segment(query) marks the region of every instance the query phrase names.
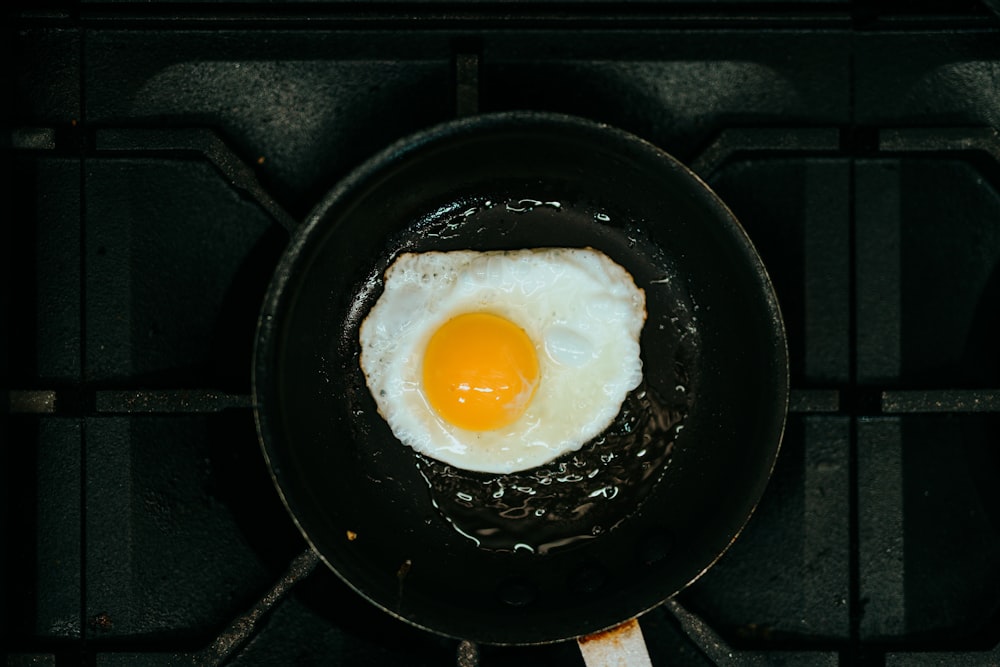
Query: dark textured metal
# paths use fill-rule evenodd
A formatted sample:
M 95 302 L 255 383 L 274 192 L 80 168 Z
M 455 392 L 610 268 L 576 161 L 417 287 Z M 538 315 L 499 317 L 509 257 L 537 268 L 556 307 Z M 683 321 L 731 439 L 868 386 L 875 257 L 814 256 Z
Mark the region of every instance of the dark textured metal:
M 178 652 L 173 653 L 169 652 L 149 651 L 140 653 L 125 651 L 117 651 L 115 652 L 97 653 L 92 660 L 95 667 L 129 667 L 140 664 L 144 667 L 192 667 L 192 655 L 188 653 Z
M 996 415 L 906 414 L 860 420 L 858 427 L 859 592 L 864 606 L 859 628 L 865 641 L 881 642 L 946 633 L 973 638 L 961 645 L 953 639 L 933 645 L 941 650 L 981 650 L 995 643 L 997 602 L 1000 598 L 1000 535 L 994 529 L 1000 506 L 1000 490 L 997 486 Z M 928 650 L 929 646 L 908 645 L 908 649 Z
M 811 667 L 834 667 L 840 664 L 836 653 L 820 651 L 785 651 L 774 653 L 737 650 L 733 648 L 708 624 L 697 615 L 691 612 L 675 600 L 669 600 L 664 605 L 682 627 L 685 633 L 716 667 L 792 667 L 796 666 Z
M 1000 664 L 1000 644 L 991 650 L 959 652 L 949 652 L 945 651 L 933 653 L 929 652 L 890 652 L 885 656 L 885 667 L 980 667 Z
M 172 413 L 194 413 L 217 412 L 228 409 L 252 407 L 250 396 L 203 390 L 161 390 L 139 391 L 109 391 L 96 392 L 95 403 L 96 411 L 100 413 L 141 414 Z
M 963 128 L 953 127 L 951 128 L 895 128 L 879 130 L 878 149 L 884 152 L 926 152 L 933 151 L 948 152 L 957 151 L 986 153 L 1000 163 L 1000 131 L 991 127 L 979 127 Z
M 253 423 L 246 411 L 233 410 L 207 414 L 131 415 L 101 415 L 84 417 L 84 506 L 80 518 L 85 538 L 82 549 L 84 595 L 77 600 L 84 603 L 88 639 L 95 642 L 123 642 L 161 632 L 164 626 L 183 624 L 192 628 L 187 649 L 208 644 L 217 632 L 254 603 L 261 591 L 269 588 L 303 544 L 282 518 L 282 509 L 273 494 L 259 493 L 268 484 L 265 468 L 255 456 Z M 62 572 L 66 565 L 49 565 Z
M 901 189 L 899 164 L 885 160 L 864 160 L 855 165 L 856 265 L 856 321 L 857 337 L 856 348 L 857 382 L 867 385 L 892 383 L 899 378 L 902 368 L 902 294 Z
M 984 39 L 974 30 L 965 29 L 950 34 L 946 31 L 924 34 L 913 31 L 873 30 L 857 32 L 853 47 L 855 62 L 855 123 L 862 126 L 887 128 L 974 127 L 1000 127 L 997 103 L 998 91 L 990 86 L 996 77 L 995 66 L 999 46 L 992 37 Z M 995 19 L 984 11 L 988 33 L 996 33 Z M 942 3 L 941 7 L 954 7 L 954 3 Z
M 52 654 L 32 653 L 8 653 L 6 657 L 6 663 L 7 667 L 54 667 L 57 665 L 56 656 Z
M 718 169 L 725 162 L 742 153 L 750 153 L 757 154 L 798 152 L 819 153 L 832 153 L 838 150 L 840 145 L 840 135 L 837 129 L 811 128 L 727 128 L 722 131 L 709 146 L 690 162 L 692 170 L 703 177 L 707 177 Z
M 482 104 L 488 110 L 534 109 L 570 112 L 627 129 L 667 150 L 688 164 L 725 129 L 791 128 L 792 136 L 804 128 L 799 124 L 808 117 L 808 128 L 834 128 L 851 122 L 851 71 L 847 55 L 851 49 L 850 32 L 815 32 L 808 37 L 796 31 L 749 31 L 732 40 L 716 40 L 714 31 L 635 31 L 626 36 L 610 31 L 570 31 L 535 29 L 501 38 L 488 38 L 484 44 Z
M 194 657 L 193 662 L 197 666 L 210 667 L 222 664 L 226 659 L 252 636 L 260 621 L 272 608 L 279 601 L 285 596 L 292 587 L 306 578 L 315 568 L 319 561 L 317 554 L 310 547 L 294 559 L 287 570 L 267 593 L 247 612 L 233 621 L 225 631 L 219 635 L 213 643 Z
M 83 200 L 83 238 L 75 241 L 83 253 L 83 359 L 85 378 L 92 388 L 172 389 L 177 388 L 204 389 L 240 393 L 250 391 L 246 361 L 252 353 L 252 333 L 270 268 L 287 241 L 287 234 L 256 205 L 232 189 L 214 166 L 194 156 L 187 159 L 136 153 L 131 155 L 88 159 Z
M 19 150 L 53 150 L 56 146 L 56 131 L 52 128 L 15 128 L 11 130 L 10 142 L 12 148 Z
M 803 375 L 807 381 L 816 385 L 843 385 L 850 380 L 851 337 L 850 332 L 851 310 L 851 210 L 849 198 L 844 196 L 850 189 L 851 166 L 847 160 L 812 158 L 802 161 L 803 177 L 801 195 L 802 304 L 804 311 L 801 331 L 804 344 Z
M 237 618 L 208 646 L 195 654 L 173 653 L 148 653 L 142 654 L 126 653 L 104 654 L 98 655 L 96 662 L 100 666 L 128 665 L 140 660 L 143 664 L 156 666 L 193 665 L 200 667 L 215 667 L 223 664 L 249 640 L 253 637 L 261 621 L 292 588 L 310 575 L 320 560 L 312 549 L 307 549 L 293 560 L 286 571 L 259 601 L 245 613 Z M 108 614 L 99 614 L 97 618 L 104 618 L 103 623 L 111 624 Z
M 971 413 L 985 412 L 990 413 L 1000 412 L 1000 390 L 981 389 L 977 390 L 890 390 L 881 392 L 882 411 L 889 414 L 904 413 L 934 413 L 938 412 Z
M 858 508 L 859 594 L 864 603 L 864 613 L 860 620 L 861 639 L 869 641 L 905 634 L 907 626 L 906 615 L 907 606 L 906 589 L 904 513 L 905 509 L 902 432 L 899 420 L 894 418 L 875 418 L 861 421 L 858 425 Z
M 456 116 L 460 117 L 473 115 L 479 111 L 479 80 L 480 58 L 477 53 L 469 53 L 459 52 L 455 56 L 456 100 Z
M 1000 301 L 1000 227 L 992 223 L 1000 214 L 1000 200 L 991 181 L 991 163 L 950 152 L 933 157 L 908 155 L 858 160 L 855 166 L 857 381 L 865 387 L 929 389 L 958 389 L 989 388 L 998 386 L 1000 319 L 995 305 Z
M 17 495 L 11 499 L 12 510 L 4 525 L 4 536 L 7 573 L 15 574 L 5 582 L 3 600 L 30 600 L 30 604 L 22 603 L 14 613 L 9 613 L 4 630 L 9 637 L 30 636 L 56 642 L 79 640 L 84 632 L 80 601 L 82 593 L 81 555 L 81 461 L 82 429 L 78 419 L 31 416 L 14 416 L 5 423 L 4 443 L 6 469 L 12 476 L 5 485 L 7 489 L 17 488 Z
M 7 21 L 3 29 L 4 36 L 11 49 L 9 53 L 16 56 L 8 63 L 11 80 L 21 93 L 11 98 L 10 117 L 14 124 L 36 126 L 69 127 L 72 121 L 80 119 L 81 89 L 80 31 L 62 21 L 57 12 L 50 24 L 37 26 L 33 29 L 17 30 L 17 20 Z
M 7 226 L 11 267 L 16 272 L 18 289 L 8 291 L 12 326 L 7 327 L 11 352 L 8 356 L 11 386 L 38 390 L 53 384 L 73 386 L 81 380 L 81 280 L 80 243 L 81 167 L 78 160 L 71 157 L 43 154 L 33 155 L 15 154 L 11 167 L 11 192 L 18 195 L 18 206 L 11 211 L 11 223 Z
M 217 30 L 208 37 L 196 26 L 209 29 L 203 21 L 178 26 L 174 13 L 134 31 L 134 25 L 115 23 L 120 14 L 112 11 L 108 21 L 90 32 L 83 48 L 88 68 L 87 122 L 106 128 L 212 128 L 252 167 L 265 190 L 299 221 L 330 187 L 366 158 L 394 140 L 428 125 L 454 117 L 453 33 L 422 31 L 408 21 L 389 30 L 332 30 L 301 23 L 258 31 L 238 22 L 233 30 Z M 261 28 L 272 11 L 267 9 L 242 17 Z
M 112 414 L 160 414 L 179 413 L 192 414 L 218 412 L 224 410 L 252 407 L 250 396 L 209 390 L 175 390 L 99 390 L 84 402 L 93 406 L 93 412 Z M 81 408 L 80 401 L 67 393 L 54 390 L 11 390 L 8 396 L 9 411 L 13 414 L 79 414 Z
M 848 600 L 851 588 L 847 563 L 850 554 L 849 537 L 849 434 L 851 418 L 845 415 L 794 414 L 790 417 L 782 453 L 764 497 L 740 538 L 720 561 L 689 589 L 678 596 L 678 600 L 723 635 L 727 642 L 764 648 L 795 643 L 796 638 L 824 637 L 846 643 L 850 635 Z M 784 613 L 787 608 L 797 609 L 793 618 Z
M 57 392 L 50 390 L 14 390 L 9 392 L 9 409 L 12 414 L 38 414 L 55 413 L 57 406 Z
M 821 158 L 806 154 L 764 152 L 738 154 L 710 175 L 709 182 L 734 212 L 753 240 L 767 266 L 782 305 L 788 332 L 793 387 L 844 387 L 849 381 L 851 338 L 849 324 L 851 319 L 850 262 L 850 162 L 842 157 Z
M 793 389 L 790 394 L 789 405 L 789 411 L 795 413 L 815 413 L 836 412 L 841 409 L 841 399 L 839 390 L 811 390 Z
M 99 130 L 95 136 L 95 148 L 99 151 L 151 153 L 161 153 L 181 155 L 195 153 L 207 159 L 225 176 L 233 187 L 248 194 L 277 222 L 289 231 L 295 228 L 298 223 L 260 184 L 252 168 L 242 159 L 213 131 L 203 128 L 188 129 L 115 129 Z

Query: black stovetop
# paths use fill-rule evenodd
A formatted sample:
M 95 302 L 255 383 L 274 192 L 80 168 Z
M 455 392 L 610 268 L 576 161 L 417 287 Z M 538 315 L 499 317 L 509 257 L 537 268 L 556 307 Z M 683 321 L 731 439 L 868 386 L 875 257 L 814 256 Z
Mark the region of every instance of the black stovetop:
M 258 447 L 249 395 L 253 334 L 262 294 L 293 226 L 351 167 L 411 131 L 463 114 L 510 109 L 559 110 L 619 126 L 659 145 L 700 173 L 741 219 L 772 275 L 786 319 L 792 363 L 792 404 L 784 446 L 769 488 L 744 533 L 716 566 L 680 596 L 640 619 L 655 665 L 1000 665 L 1000 19 L 978 3 L 537 3 L 256 4 L 80 1 L 15 11 L 5 27 L 9 141 L 3 180 L 4 343 L 6 358 L 2 620 L 8 665 L 310 664 L 449 665 L 456 661 L 457 642 L 415 630 L 369 606 L 322 566 L 311 571 L 304 542 L 279 502 Z M 479 647 L 480 665 L 582 664 L 574 643 L 522 648 Z

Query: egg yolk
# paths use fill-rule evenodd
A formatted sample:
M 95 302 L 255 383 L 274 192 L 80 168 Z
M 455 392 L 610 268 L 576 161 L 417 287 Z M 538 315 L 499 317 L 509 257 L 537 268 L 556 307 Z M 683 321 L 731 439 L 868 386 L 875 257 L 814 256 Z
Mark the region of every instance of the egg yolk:
M 424 392 L 431 406 L 439 416 L 454 426 L 473 431 L 495 430 L 516 421 L 527 407 L 537 386 L 539 377 L 538 360 L 534 346 L 525 331 L 509 320 L 492 314 L 479 312 L 459 315 L 445 322 L 430 338 L 423 358 L 422 377 Z

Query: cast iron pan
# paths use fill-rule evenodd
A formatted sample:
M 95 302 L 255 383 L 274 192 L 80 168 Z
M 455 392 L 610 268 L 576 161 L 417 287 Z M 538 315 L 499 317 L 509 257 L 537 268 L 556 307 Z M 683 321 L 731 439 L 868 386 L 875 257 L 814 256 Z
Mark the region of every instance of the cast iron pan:
M 260 439 L 276 485 L 296 524 L 327 565 L 360 594 L 389 613 L 430 632 L 487 643 L 526 644 L 564 640 L 608 628 L 648 610 L 685 587 L 714 563 L 746 523 L 764 489 L 778 453 L 787 409 L 788 369 L 783 325 L 772 286 L 756 252 L 732 214 L 697 177 L 659 149 L 627 133 L 582 119 L 539 113 L 505 113 L 468 118 L 436 127 L 396 144 L 359 168 L 317 206 L 294 236 L 278 268 L 263 305 L 255 351 L 254 400 Z M 436 508 L 414 452 L 397 442 L 376 410 L 359 368 L 358 327 L 381 291 L 381 274 L 398 252 L 468 248 L 480 250 L 547 246 L 595 247 L 629 270 L 646 293 L 648 316 L 641 341 L 646 389 L 683 410 L 683 432 L 672 429 L 670 457 L 612 529 L 545 554 L 484 550 L 455 530 Z

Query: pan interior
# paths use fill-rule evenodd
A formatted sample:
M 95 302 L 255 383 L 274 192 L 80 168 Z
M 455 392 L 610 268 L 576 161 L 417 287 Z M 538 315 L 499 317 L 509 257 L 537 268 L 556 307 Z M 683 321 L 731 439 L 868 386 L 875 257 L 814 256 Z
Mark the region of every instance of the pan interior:
M 340 577 L 376 604 L 407 621 L 439 633 L 491 643 L 532 643 L 565 639 L 605 628 L 648 609 L 682 588 L 713 562 L 739 531 L 762 492 L 777 452 L 786 407 L 787 365 L 780 319 L 767 276 L 737 223 L 706 187 L 672 159 L 633 137 L 582 121 L 536 115 L 505 115 L 445 126 L 377 158 L 318 206 L 281 264 L 264 311 L 254 379 L 262 441 L 282 495 L 306 536 Z M 480 549 L 453 529 L 435 509 L 413 452 L 396 441 L 376 410 L 358 365 L 358 327 L 381 290 L 381 273 L 401 251 L 588 246 L 598 248 L 627 269 L 646 292 L 648 316 L 641 340 L 645 382 L 657 391 L 672 392 L 683 378 L 691 405 L 668 467 L 636 512 L 607 534 L 549 554 L 501 553 Z

